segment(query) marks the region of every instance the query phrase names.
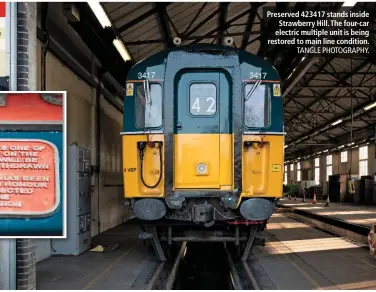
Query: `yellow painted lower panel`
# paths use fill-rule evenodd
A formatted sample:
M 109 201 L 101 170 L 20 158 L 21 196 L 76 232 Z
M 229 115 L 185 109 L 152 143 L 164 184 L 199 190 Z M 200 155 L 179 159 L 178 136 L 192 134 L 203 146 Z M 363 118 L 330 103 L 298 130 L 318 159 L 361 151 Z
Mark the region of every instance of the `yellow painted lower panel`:
M 220 189 L 220 134 L 179 134 L 174 136 L 174 189 Z M 198 164 L 205 164 L 207 168 L 204 173 L 199 173 L 198 168 Z
M 233 190 L 233 134 L 180 134 L 174 136 L 174 189 L 204 189 Z M 262 143 L 254 146 L 243 152 L 242 163 L 243 163 L 242 182 L 243 188 L 242 197 L 282 197 L 284 142 L 283 136 L 262 136 Z M 125 198 L 140 197 L 163 197 L 164 183 L 164 176 L 156 188 L 150 189 L 143 185 L 140 176 L 140 162 L 137 141 L 147 141 L 147 135 L 123 135 L 122 139 L 124 186 L 124 194 Z M 144 157 L 144 180 L 151 185 L 155 184 L 158 179 L 160 169 L 158 148 L 147 148 Z M 208 167 L 208 173 L 204 175 L 198 175 L 196 165 L 201 162 L 206 163 Z M 160 134 L 149 136 L 151 141 L 164 141 L 164 136 Z M 243 136 L 243 141 L 259 141 L 261 136 Z M 162 159 L 164 156 L 164 151 L 162 151 Z M 164 159 L 162 161 L 164 167 Z
M 243 191 L 242 195 L 247 197 L 251 196 L 264 197 L 282 197 L 283 180 L 284 138 L 283 136 L 271 135 L 262 136 L 262 141 L 260 144 L 260 136 L 253 136 L 247 135 L 243 137 L 243 141 L 254 141 L 253 145 L 247 149 L 244 150 L 242 159 L 243 165 L 242 173 L 243 171 L 242 179 Z
M 150 189 L 145 186 L 142 182 L 140 176 L 141 165 L 140 164 L 139 151 L 137 148 L 137 141 L 147 141 L 147 135 L 123 135 L 122 138 L 123 164 L 124 194 L 125 198 L 140 197 L 162 197 L 164 189 L 164 181 L 163 170 L 162 173 L 162 177 L 161 181 L 156 188 Z M 150 185 L 154 185 L 158 181 L 160 169 L 159 150 L 156 148 L 151 148 L 147 146 L 144 155 L 144 168 L 143 173 L 145 182 Z M 160 134 L 156 135 L 150 135 L 150 141 L 164 141 L 164 136 Z M 164 165 L 164 144 L 162 147 L 162 165 Z

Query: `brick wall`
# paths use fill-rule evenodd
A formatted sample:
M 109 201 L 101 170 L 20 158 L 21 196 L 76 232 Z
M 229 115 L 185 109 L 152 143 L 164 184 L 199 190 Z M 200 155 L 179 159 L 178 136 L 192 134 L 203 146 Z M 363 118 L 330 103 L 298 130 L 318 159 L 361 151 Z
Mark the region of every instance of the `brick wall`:
M 34 239 L 18 239 L 16 244 L 17 266 L 17 290 L 36 290 L 36 243 Z

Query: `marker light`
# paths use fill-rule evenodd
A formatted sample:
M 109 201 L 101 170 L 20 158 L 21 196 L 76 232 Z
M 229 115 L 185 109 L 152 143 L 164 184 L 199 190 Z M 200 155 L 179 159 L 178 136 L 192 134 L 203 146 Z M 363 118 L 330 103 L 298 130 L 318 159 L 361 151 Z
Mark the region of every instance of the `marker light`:
M 343 122 L 343 120 L 341 119 L 331 124 L 332 125 L 334 126 Z
M 103 8 L 99 2 L 91 1 L 87 3 L 88 4 L 95 15 L 102 26 L 103 28 L 112 26 L 111 22 L 108 17 L 106 13 Z
M 368 105 L 369 106 L 364 107 L 365 112 L 366 111 L 376 106 L 376 102 L 373 103 Z
M 131 60 L 131 58 L 128 52 L 123 43 L 120 39 L 114 39 L 113 44 L 116 48 L 125 62 Z

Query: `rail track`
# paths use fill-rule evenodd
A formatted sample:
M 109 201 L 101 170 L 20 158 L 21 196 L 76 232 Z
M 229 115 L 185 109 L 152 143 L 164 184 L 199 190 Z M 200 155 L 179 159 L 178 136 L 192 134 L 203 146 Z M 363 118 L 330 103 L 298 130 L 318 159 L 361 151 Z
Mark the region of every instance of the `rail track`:
M 228 244 L 224 243 L 223 251 L 224 250 L 223 256 L 226 257 L 227 266 L 223 268 L 228 270 L 223 272 L 228 276 L 228 285 L 223 289 L 242 290 L 260 290 L 259 286 L 247 262 L 241 260 L 241 259 L 236 253 L 234 248 Z M 174 260 L 163 262 L 158 265 L 147 287 L 148 290 L 172 290 L 176 289 L 176 283 L 179 277 L 190 277 L 182 271 L 179 273 L 181 266 L 188 263 L 183 263 L 186 255 L 188 246 L 187 242 L 183 242 Z
M 227 256 L 229 264 L 230 276 L 230 283 L 233 290 L 261 290 L 252 271 L 247 261 L 243 261 L 235 252 L 232 248 L 225 245 L 225 249 Z
M 180 248 L 178 253 L 173 262 L 166 261 L 161 263 L 157 268 L 147 287 L 148 290 L 173 290 L 173 288 L 179 267 L 185 255 L 187 247 L 187 242 L 183 242 Z

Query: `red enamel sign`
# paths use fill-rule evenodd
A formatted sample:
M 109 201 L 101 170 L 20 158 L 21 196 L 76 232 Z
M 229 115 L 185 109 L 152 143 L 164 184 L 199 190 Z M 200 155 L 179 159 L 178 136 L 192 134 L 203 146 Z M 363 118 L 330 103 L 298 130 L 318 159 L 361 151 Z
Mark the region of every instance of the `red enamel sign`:
M 0 2 L 0 17 L 6 17 L 6 2 Z
M 0 123 L 3 121 L 32 122 L 39 121 L 54 122 L 63 121 L 63 109 L 62 105 L 63 99 L 63 94 L 55 95 L 52 97 L 47 94 L 43 97 L 38 93 L 10 93 L 2 92 L 0 95 Z
M 58 174 L 58 155 L 56 147 L 52 144 L 46 141 L 40 140 L 14 140 L 0 139 L 0 215 L 22 215 L 47 216 L 54 212 L 58 208 L 60 196 L 57 191 L 56 185 L 59 181 Z

